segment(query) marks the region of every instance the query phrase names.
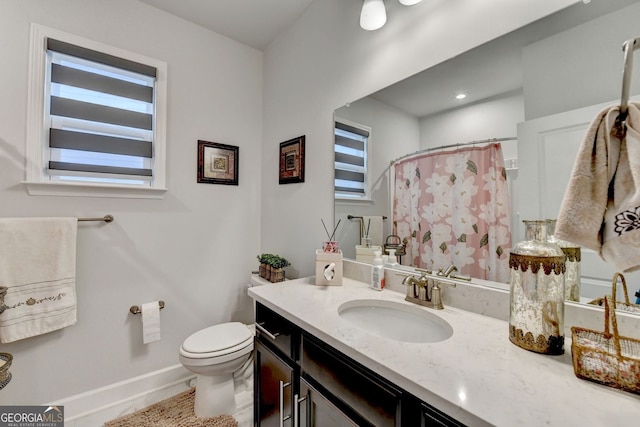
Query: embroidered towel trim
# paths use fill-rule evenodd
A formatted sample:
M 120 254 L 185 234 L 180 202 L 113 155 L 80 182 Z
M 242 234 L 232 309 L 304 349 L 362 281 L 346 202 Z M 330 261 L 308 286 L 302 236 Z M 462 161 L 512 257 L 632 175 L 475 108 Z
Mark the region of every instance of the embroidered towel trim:
M 77 218 L 0 218 L 0 285 L 8 287 L 5 302 L 7 308 L 0 316 L 0 343 L 7 343 L 57 330 L 76 323 L 76 294 L 75 289 Z
M 640 129 L 640 103 L 630 103 L 626 124 L 626 136 L 621 139 L 615 121 L 619 114 L 619 106 L 609 107 L 601 111 L 593 120 L 580 147 L 560 210 L 555 232 L 557 237 L 596 251 L 608 263 L 613 265 L 617 271 L 630 272 L 640 269 L 640 135 L 636 129 Z

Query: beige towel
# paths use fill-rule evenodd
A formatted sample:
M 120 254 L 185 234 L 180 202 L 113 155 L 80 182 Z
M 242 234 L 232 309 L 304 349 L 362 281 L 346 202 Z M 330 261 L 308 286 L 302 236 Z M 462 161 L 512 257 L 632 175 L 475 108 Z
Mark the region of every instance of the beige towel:
M 363 220 L 362 224 L 363 228 L 361 237 L 365 237 L 366 232 L 368 229 L 368 236 L 371 240 L 371 244 L 377 246 L 382 246 L 384 242 L 383 241 L 383 216 L 363 216 Z
M 75 285 L 77 218 L 0 218 L 0 285 L 9 287 L 4 301 L 8 308 L 0 315 L 0 342 L 7 343 L 45 333 L 72 325 L 76 322 L 76 300 Z
M 628 115 L 626 136 L 621 139 L 614 122 L 619 114 L 619 107 L 609 107 L 600 112 L 592 122 L 580 147 L 558 217 L 555 234 L 559 238 L 599 252 L 601 257 L 621 272 L 631 272 L 640 268 L 640 136 L 636 129 L 640 129 L 640 103 L 630 103 Z

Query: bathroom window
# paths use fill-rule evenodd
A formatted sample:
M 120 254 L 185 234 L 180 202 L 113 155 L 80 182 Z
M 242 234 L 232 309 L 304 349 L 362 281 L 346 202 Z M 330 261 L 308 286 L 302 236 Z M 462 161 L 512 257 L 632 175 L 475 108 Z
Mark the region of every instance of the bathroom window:
M 364 126 L 344 120 L 336 120 L 334 129 L 335 141 L 334 149 L 335 153 L 334 180 L 335 197 L 341 199 L 364 200 L 368 199 L 368 184 L 367 180 L 368 174 L 368 152 L 370 136 L 370 129 Z
M 161 197 L 165 190 L 165 131 L 166 63 L 76 37 L 40 26 L 33 25 L 32 32 L 28 150 L 27 187 L 30 194 L 89 195 L 119 197 Z

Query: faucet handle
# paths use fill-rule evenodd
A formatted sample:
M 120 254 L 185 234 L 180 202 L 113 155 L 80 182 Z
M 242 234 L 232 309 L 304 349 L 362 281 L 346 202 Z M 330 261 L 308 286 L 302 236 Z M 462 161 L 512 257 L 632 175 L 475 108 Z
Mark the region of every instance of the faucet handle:
M 446 285 L 452 287 L 456 287 L 456 283 L 454 282 L 442 281 L 437 279 L 433 279 L 434 283 L 432 290 L 431 301 L 434 308 L 440 310 L 444 308 L 442 301 L 441 294 L 441 289 L 439 285 Z
M 432 275 L 433 273 L 433 271 L 432 270 L 417 268 L 416 266 L 415 271 L 416 271 L 421 273 L 421 277 L 424 277 L 428 275 Z
M 431 299 L 432 307 L 439 310 L 443 309 L 444 307 L 442 303 L 441 294 L 441 289 L 437 286 L 437 282 L 433 287 L 432 290 Z

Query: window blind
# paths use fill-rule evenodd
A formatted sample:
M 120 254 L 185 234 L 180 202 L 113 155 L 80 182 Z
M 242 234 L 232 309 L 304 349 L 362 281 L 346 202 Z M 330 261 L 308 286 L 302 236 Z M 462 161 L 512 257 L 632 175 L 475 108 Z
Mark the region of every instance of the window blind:
M 49 172 L 53 175 L 68 175 L 76 180 L 80 176 L 89 176 L 92 180 L 101 179 L 132 179 L 131 183 L 150 180 L 153 174 L 154 89 L 157 72 L 156 68 L 115 56 L 49 38 L 47 44 L 49 83 L 49 117 L 50 121 L 49 144 L 50 151 Z
M 366 163 L 367 144 L 369 136 L 369 132 L 365 130 L 339 122 L 335 122 L 335 194 L 347 197 L 361 197 L 365 195 L 366 183 Z

